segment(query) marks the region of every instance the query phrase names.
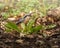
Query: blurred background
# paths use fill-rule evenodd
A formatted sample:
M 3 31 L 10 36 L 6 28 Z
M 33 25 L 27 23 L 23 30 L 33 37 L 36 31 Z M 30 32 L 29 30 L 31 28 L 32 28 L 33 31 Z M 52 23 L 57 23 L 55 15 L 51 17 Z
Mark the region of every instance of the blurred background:
M 8 8 L 8 5 L 10 8 L 9 11 L 11 15 L 11 12 L 13 12 L 14 15 L 16 15 L 19 14 L 20 12 L 25 12 L 25 13 L 31 12 L 31 11 L 38 11 L 38 12 L 43 12 L 44 14 L 46 14 L 46 11 L 52 8 L 55 8 L 60 6 L 60 0 L 0 0 L 0 10 L 2 10 L 5 6 L 7 6 L 6 8 Z M 3 16 L 8 13 L 3 13 Z M 42 13 L 40 13 L 43 16 L 43 14 Z M 1 11 L 0 11 L 1 12 Z M 8 14 L 9 14 L 9 13 Z M 8 16 L 8 15 L 7 16 Z
M 55 4 L 59 6 L 60 4 L 60 0 L 4 0 L 0 0 L 0 4 L 3 3 L 1 4 L 9 5 L 13 5 L 17 3 L 22 1 L 23 3 L 23 1 L 26 2 L 31 2 L 29 1 L 33 2 L 34 1 L 36 4 L 36 1 L 40 1 L 41 4 L 42 2 L 43 1 L 48 4 Z

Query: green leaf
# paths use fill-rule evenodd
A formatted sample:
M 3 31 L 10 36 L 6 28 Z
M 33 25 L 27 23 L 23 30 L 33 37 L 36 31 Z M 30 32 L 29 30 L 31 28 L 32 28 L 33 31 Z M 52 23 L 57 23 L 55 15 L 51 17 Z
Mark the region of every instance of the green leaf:
M 46 29 L 50 29 L 56 27 L 56 25 L 54 24 L 50 24 L 52 25 L 48 25 L 44 28 Z
M 38 33 L 38 31 L 42 30 L 43 28 L 43 26 L 41 25 L 37 25 L 39 26 L 36 26 L 32 28 L 31 29 L 31 33 L 35 32 Z
M 30 28 L 33 26 L 34 22 L 35 21 L 31 19 L 28 23 L 27 26 Z
M 17 26 L 17 25 L 11 22 L 8 22 L 5 26 L 13 30 L 17 30 L 15 31 L 20 32 L 20 30 Z
M 11 32 L 12 30 L 6 27 L 6 31 L 5 29 L 6 32 Z

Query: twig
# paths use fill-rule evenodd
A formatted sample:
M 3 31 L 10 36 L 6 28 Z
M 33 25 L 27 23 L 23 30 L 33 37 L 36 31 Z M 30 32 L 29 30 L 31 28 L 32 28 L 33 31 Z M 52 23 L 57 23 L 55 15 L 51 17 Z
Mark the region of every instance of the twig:
M 17 26 L 18 24 L 23 22 L 27 16 L 31 17 L 31 14 L 35 13 L 33 11 L 32 13 L 26 14 L 23 18 L 19 19 L 16 23 Z

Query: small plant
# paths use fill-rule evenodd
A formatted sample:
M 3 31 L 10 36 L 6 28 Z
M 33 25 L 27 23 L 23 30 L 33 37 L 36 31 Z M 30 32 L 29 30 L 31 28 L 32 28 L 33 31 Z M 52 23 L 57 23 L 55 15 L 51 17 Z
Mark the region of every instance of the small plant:
M 18 27 L 15 23 L 11 22 L 8 21 L 6 25 L 5 24 L 6 30 L 7 31 L 9 31 L 10 32 L 14 30 L 18 32 L 27 33 L 25 34 L 30 34 L 35 32 L 35 33 L 39 32 L 42 28 L 42 26 L 41 25 L 35 26 L 34 26 L 36 18 L 38 17 L 36 16 L 34 17 L 32 16 L 28 23 L 25 25 L 24 23 L 20 23 L 22 29 L 18 28 Z M 33 19 L 34 19 L 34 20 L 33 21 Z

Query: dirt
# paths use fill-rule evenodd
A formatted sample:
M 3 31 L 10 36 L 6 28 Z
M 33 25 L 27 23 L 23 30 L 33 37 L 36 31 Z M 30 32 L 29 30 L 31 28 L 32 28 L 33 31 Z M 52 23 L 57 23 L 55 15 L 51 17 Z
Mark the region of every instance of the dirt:
M 0 48 L 60 48 L 60 33 L 54 34 L 45 38 L 46 37 L 44 37 L 40 34 L 35 34 L 27 35 L 20 37 L 19 33 L 15 34 L 17 33 L 11 34 L 13 33 L 7 33 L 9 32 L 5 33 L 3 29 L 0 28 Z

